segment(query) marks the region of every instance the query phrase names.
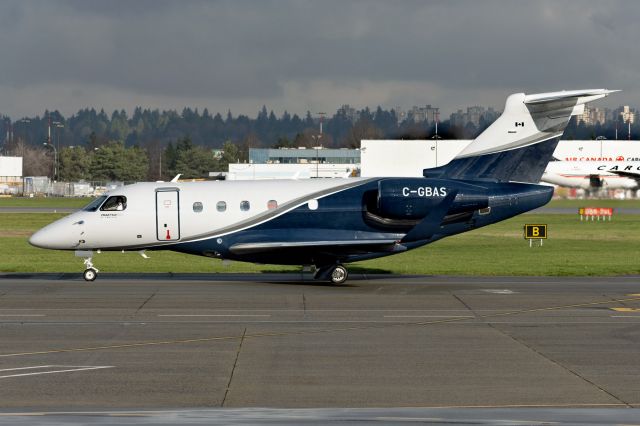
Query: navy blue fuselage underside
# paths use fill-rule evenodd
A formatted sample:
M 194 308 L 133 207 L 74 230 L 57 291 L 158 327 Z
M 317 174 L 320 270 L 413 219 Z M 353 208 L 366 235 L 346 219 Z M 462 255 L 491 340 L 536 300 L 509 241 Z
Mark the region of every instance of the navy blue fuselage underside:
M 310 209 L 306 203 L 266 221 L 226 235 L 208 237 L 197 241 L 179 242 L 162 248 L 192 254 L 241 261 L 288 265 L 311 265 L 322 266 L 381 257 L 422 246 L 446 237 L 495 223 L 541 206 L 549 201 L 553 193 L 553 187 L 522 183 L 505 183 L 423 178 L 381 178 L 319 198 L 317 210 Z M 443 217 L 429 218 L 436 221 L 439 226 L 423 227 L 437 230 L 411 242 L 401 243 L 402 238 L 428 216 L 429 211 L 444 199 L 444 195 L 456 191 L 455 199 Z

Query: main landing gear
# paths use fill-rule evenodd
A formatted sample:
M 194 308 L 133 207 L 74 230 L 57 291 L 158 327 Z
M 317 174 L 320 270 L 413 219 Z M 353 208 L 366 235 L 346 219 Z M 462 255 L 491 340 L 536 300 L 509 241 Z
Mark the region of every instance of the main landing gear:
M 344 266 L 340 264 L 336 264 L 317 268 L 317 269 L 313 277 L 318 280 L 330 280 L 333 284 L 338 285 L 345 283 L 348 277 L 348 271 Z
M 90 282 L 95 280 L 99 271 L 97 268 L 95 268 L 92 262 L 92 259 L 93 258 L 89 257 L 84 259 L 84 263 L 87 269 L 83 272 L 83 277 L 86 281 Z
M 331 282 L 334 284 L 338 285 L 342 284 L 347 281 L 348 276 L 348 272 L 346 268 L 344 266 L 340 265 L 336 265 L 333 269 L 331 273 Z

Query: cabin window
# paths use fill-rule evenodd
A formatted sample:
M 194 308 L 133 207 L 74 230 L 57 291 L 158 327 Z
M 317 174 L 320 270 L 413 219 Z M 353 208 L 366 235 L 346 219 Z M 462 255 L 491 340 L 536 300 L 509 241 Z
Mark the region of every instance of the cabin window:
M 87 205 L 82 209 L 83 211 L 92 212 L 96 211 L 100 206 L 107 198 L 107 196 L 100 196 Z
M 227 206 L 225 201 L 218 201 L 216 205 L 216 209 L 218 212 L 222 212 L 226 211 Z
M 127 201 L 126 197 L 122 196 L 113 196 L 108 198 L 106 202 L 104 203 L 100 209 L 102 211 L 122 211 L 126 209 L 127 205 Z
M 199 213 L 203 211 L 203 204 L 200 202 L 194 202 L 193 205 L 193 211 L 197 213 Z
M 270 210 L 272 209 L 276 209 L 278 206 L 278 204 L 276 200 L 269 200 L 267 204 L 267 208 Z
M 240 210 L 243 211 L 247 211 L 250 209 L 250 205 L 249 201 L 248 201 L 244 200 L 246 201 L 241 201 L 240 206 Z

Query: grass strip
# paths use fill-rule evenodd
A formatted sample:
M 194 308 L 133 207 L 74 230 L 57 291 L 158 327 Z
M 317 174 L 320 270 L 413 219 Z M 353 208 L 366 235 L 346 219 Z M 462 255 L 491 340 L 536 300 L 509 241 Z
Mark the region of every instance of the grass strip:
M 400 274 L 475 275 L 491 276 L 506 275 L 555 276 L 607 276 L 640 274 L 640 221 L 636 215 L 616 215 L 612 221 L 581 222 L 577 215 L 545 214 L 534 214 L 518 217 L 490 226 L 445 239 L 421 248 L 389 257 L 351 264 L 351 272 L 371 272 Z M 1 213 L 0 218 L 0 272 L 82 272 L 82 260 L 70 252 L 39 249 L 28 245 L 28 237 L 38 229 L 65 215 L 49 213 Z M 238 262 L 223 262 L 219 260 L 164 251 L 149 251 L 150 259 L 144 259 L 135 252 L 105 252 L 95 255 L 94 262 L 102 272 L 220 273 L 241 272 L 298 271 L 299 267 L 254 264 Z M 532 249 L 522 235 L 524 223 L 548 223 L 549 237 L 541 248 L 535 245 Z

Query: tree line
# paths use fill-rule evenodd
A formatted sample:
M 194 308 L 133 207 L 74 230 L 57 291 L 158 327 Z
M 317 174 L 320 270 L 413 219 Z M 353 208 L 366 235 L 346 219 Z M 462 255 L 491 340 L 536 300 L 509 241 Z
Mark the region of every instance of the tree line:
M 365 108 L 357 112 L 356 117 L 348 117 L 342 108 L 323 122 L 323 132 L 320 137 L 318 118 L 308 112 L 303 117 L 285 112 L 279 117 L 263 106 L 255 119 L 244 115 L 233 116 L 229 110 L 225 116 L 186 108 L 180 113 L 173 110 L 165 111 L 136 108 L 130 118 L 125 110 L 115 111 L 109 116 L 102 110 L 84 109 L 68 118 L 56 111 L 39 116 L 12 121 L 9 117 L 0 117 L 0 138 L 3 155 L 19 155 L 24 157 L 24 175 L 55 175 L 56 180 L 115 180 L 120 181 L 167 180 L 179 173 L 188 178 L 206 177 L 209 171 L 225 171 L 229 162 L 247 162 L 249 148 L 272 147 L 307 147 L 358 148 L 362 139 L 425 139 L 435 136 L 435 122 L 406 120 L 399 122 L 395 110 Z M 620 139 L 626 138 L 627 126 L 613 122 L 589 126 L 572 120 L 563 135 L 563 139 L 594 139 L 599 136 L 614 140 L 617 126 Z M 492 123 L 482 117 L 478 125 L 470 122 L 463 126 L 453 126 L 447 119 L 438 124 L 438 136 L 444 139 L 472 139 Z M 631 129 L 631 139 L 638 139 L 640 128 L 636 122 Z M 58 156 L 58 170 L 54 170 L 54 151 Z M 222 156 L 215 156 L 212 150 L 224 150 Z M 47 135 L 49 124 L 52 131 L 50 141 Z
M 28 145 L 21 141 L 8 150 L 7 155 L 23 156 L 23 176 L 48 176 L 58 181 L 73 182 L 81 181 L 102 182 L 135 182 L 149 180 L 167 180 L 178 174 L 185 178 L 206 178 L 209 172 L 226 171 L 230 162 L 236 162 L 243 159 L 243 155 L 235 144 L 229 142 L 225 143 L 219 155 L 214 155 L 210 149 L 193 144 L 189 137 L 178 139 L 175 144 L 171 142 L 154 157 L 148 151 L 137 146 L 126 147 L 122 141 L 110 141 L 92 149 L 82 146 L 70 146 L 61 148 L 57 154 L 57 165 L 52 151 L 47 151 L 47 147 L 41 147 Z

